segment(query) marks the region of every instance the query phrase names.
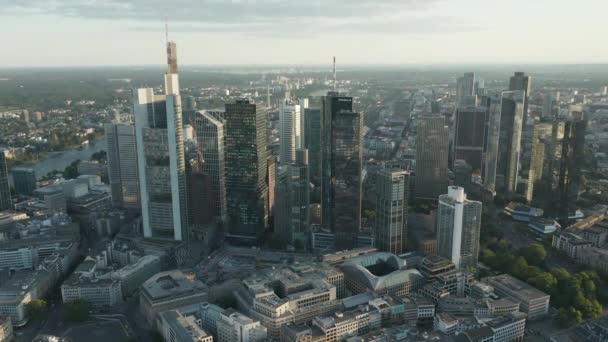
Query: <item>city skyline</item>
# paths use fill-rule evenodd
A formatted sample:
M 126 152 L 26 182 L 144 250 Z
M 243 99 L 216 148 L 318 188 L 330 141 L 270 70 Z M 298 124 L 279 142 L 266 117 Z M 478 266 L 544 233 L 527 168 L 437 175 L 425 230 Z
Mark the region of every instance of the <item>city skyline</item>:
M 144 6 L 137 1 L 114 1 L 81 4 L 65 1 L 7 1 L 0 10 L 7 45 L 19 52 L 2 56 L 0 64 L 6 66 L 156 65 L 163 52 L 157 45 L 165 39 L 163 18 L 168 15 L 171 38 L 179 42 L 183 52 L 179 58 L 184 65 L 301 64 L 324 64 L 328 55 L 339 54 L 340 65 L 365 64 L 405 64 L 514 63 L 602 63 L 608 54 L 608 48 L 601 42 L 601 32 L 596 26 L 608 8 L 608 4 L 592 0 L 583 0 L 577 3 L 578 8 L 594 7 L 594 11 L 585 11 L 583 15 L 572 16 L 570 3 L 563 1 L 539 1 L 532 3 L 521 1 L 488 4 L 479 0 L 448 1 L 383 1 L 379 3 L 366 0 L 348 2 L 336 0 L 325 2 L 259 0 L 255 2 L 229 2 L 211 1 L 195 4 L 184 1 L 170 4 L 158 1 L 146 2 Z M 231 48 L 236 42 L 252 53 L 246 55 L 233 54 Z M 527 25 L 513 26 L 511 20 L 515 17 Z M 585 49 L 566 49 L 565 46 L 581 46 Z M 238 24 L 232 19 L 239 16 Z M 306 45 L 319 48 L 306 49 Z

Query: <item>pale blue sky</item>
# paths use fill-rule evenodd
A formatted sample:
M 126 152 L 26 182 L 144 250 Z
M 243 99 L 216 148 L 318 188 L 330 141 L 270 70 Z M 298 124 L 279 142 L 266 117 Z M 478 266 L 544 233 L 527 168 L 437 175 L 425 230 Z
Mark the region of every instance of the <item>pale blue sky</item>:
M 170 38 L 178 43 L 179 64 L 328 64 L 334 54 L 342 64 L 439 64 L 484 63 L 516 64 L 523 63 L 608 63 L 608 49 L 606 19 L 608 0 L 504 0 L 240 0 L 0 0 L 0 28 L 3 50 L 0 56 L 0 67 L 16 66 L 125 65 L 163 64 L 164 60 L 164 16 L 169 16 Z

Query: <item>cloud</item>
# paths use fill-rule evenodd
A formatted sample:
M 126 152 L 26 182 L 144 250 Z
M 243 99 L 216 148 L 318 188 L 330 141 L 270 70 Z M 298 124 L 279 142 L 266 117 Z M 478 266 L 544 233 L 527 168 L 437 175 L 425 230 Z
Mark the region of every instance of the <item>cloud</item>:
M 131 25 L 131 30 L 158 30 L 164 17 L 168 16 L 172 31 L 216 33 L 216 32 L 281 37 L 298 37 L 317 36 L 327 32 L 344 33 L 425 33 L 470 30 L 477 29 L 453 17 L 439 17 L 428 14 L 438 8 L 443 0 L 200 0 L 196 1 L 188 0 L 0 0 L 0 14 L 22 15 L 38 14 L 87 19 L 125 20 L 136 23 Z

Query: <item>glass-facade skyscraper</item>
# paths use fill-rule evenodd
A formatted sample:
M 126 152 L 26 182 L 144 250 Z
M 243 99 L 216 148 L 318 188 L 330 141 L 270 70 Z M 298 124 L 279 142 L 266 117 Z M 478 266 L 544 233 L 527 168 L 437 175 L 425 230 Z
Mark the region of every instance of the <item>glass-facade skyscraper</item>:
M 135 95 L 134 105 L 136 141 L 144 236 L 151 238 L 161 238 L 182 241 L 188 239 L 187 200 L 186 187 L 185 160 L 181 103 L 181 98 L 179 94 L 179 87 L 175 46 L 174 42 L 168 42 L 167 46 L 168 60 L 168 71 L 165 75 L 165 95 L 155 95 L 152 88 L 138 89 Z
M 36 188 L 36 177 L 34 168 L 20 167 L 16 167 L 11 170 L 15 192 L 22 195 L 31 195 Z
M 12 209 L 13 208 L 11 199 L 11 195 L 8 174 L 7 164 L 5 155 L 4 151 L 0 150 L 0 211 Z
M 376 246 L 380 251 L 384 251 L 398 255 L 402 254 L 406 250 L 407 234 L 407 207 L 409 192 L 409 172 L 398 170 L 383 170 L 377 175 L 376 188 L 377 193 L 376 210 Z
M 458 268 L 476 267 L 478 258 L 481 223 L 482 206 L 481 202 L 468 200 L 463 188 L 454 186 L 449 186 L 447 194 L 439 196 L 439 203 L 437 217 L 437 239 L 438 255 L 451 260 Z
M 135 126 L 131 123 L 109 123 L 105 125 L 105 131 L 108 153 L 108 172 L 113 206 L 136 211 L 141 211 L 137 154 L 135 130 Z
M 320 187 L 322 175 L 321 174 L 322 153 L 321 148 L 321 108 L 304 108 L 304 119 L 305 125 L 304 129 L 305 141 L 305 147 L 308 151 L 309 158 L 310 180 L 316 187 Z
M 453 160 L 461 159 L 467 162 L 473 169 L 476 173 L 480 173 L 483 167 L 484 159 L 484 150 L 486 134 L 486 116 L 487 112 L 484 107 L 472 107 L 468 106 L 458 108 L 456 112 L 454 131 L 454 155 Z
M 332 231 L 335 236 L 335 245 L 337 249 L 344 249 L 356 247 L 361 221 L 362 180 L 363 136 L 363 114 L 353 111 L 353 97 L 341 96 L 335 92 L 330 92 L 323 98 L 322 107 L 322 137 L 321 141 L 322 155 L 322 209 L 323 225 Z
M 524 112 L 524 103 L 525 91 L 509 91 L 502 93 L 500 119 L 500 123 L 496 175 L 496 190 L 504 193 L 508 195 L 515 193 L 518 181 L 518 173 L 521 150 L 521 141 Z
M 449 133 L 443 117 L 439 116 L 420 116 L 417 118 L 416 133 L 416 163 L 415 186 L 415 197 L 425 199 L 435 199 L 444 192 L 448 185 L 448 139 Z
M 246 100 L 238 100 L 234 103 L 226 104 L 225 109 L 225 149 L 227 209 L 229 224 L 228 232 L 231 236 L 254 238 L 262 234 L 268 222 L 268 187 L 266 183 L 267 165 L 267 109 Z

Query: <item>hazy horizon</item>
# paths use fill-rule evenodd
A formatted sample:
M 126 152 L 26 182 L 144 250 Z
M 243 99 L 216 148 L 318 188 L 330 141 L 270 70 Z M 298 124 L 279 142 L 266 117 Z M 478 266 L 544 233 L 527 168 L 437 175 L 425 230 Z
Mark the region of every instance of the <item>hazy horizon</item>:
M 5 38 L 3 44 L 12 50 L 0 57 L 1 67 L 130 66 L 161 65 L 165 59 L 164 17 L 169 16 L 170 38 L 178 44 L 178 58 L 181 65 L 235 66 L 248 65 L 308 65 L 318 66 L 331 64 L 331 56 L 337 56 L 339 65 L 466 65 L 602 64 L 608 62 L 608 45 L 603 44 L 602 26 L 604 13 L 608 12 L 608 2 L 593 0 L 568 1 L 554 0 L 491 2 L 480 0 L 350 0 L 307 1 L 303 0 L 241 0 L 235 1 L 205 0 L 201 1 L 115 0 L 81 2 L 72 0 L 0 0 L 0 19 Z

